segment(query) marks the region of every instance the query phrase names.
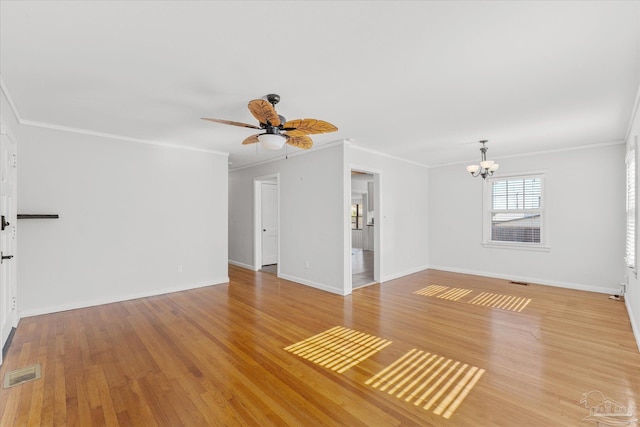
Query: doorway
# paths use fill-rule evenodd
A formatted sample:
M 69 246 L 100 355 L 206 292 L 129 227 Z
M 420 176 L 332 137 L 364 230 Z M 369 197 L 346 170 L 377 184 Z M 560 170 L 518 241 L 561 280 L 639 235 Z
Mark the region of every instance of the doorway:
M 379 173 L 358 169 L 351 169 L 351 176 L 351 248 L 351 289 L 355 289 L 379 282 L 380 238 L 379 230 L 380 220 L 376 221 L 380 214 L 379 193 Z
M 16 201 L 17 187 L 17 144 L 5 127 L 0 125 L 0 219 L 1 223 L 0 231 L 0 348 L 4 349 L 10 338 L 12 331 L 17 325 L 18 318 L 17 313 L 17 281 L 16 266 L 17 230 L 16 226 L 17 216 Z M 0 366 L 2 363 L 4 350 L 0 352 Z
M 278 275 L 279 251 L 279 197 L 278 174 L 256 178 L 254 178 L 254 270 Z

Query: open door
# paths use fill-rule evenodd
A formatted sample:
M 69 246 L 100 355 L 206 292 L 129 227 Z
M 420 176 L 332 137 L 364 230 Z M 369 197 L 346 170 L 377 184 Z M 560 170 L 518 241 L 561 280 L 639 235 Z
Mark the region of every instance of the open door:
M 278 262 L 278 194 L 277 184 L 273 183 L 263 182 L 261 185 L 262 190 L 261 199 L 261 216 L 262 238 L 262 259 L 261 266 L 277 264 Z
M 254 177 L 254 271 L 260 270 L 272 273 L 278 274 L 279 270 L 279 256 L 280 252 L 279 239 L 279 191 L 278 187 L 279 177 L 277 173 L 273 175 Z M 264 266 L 270 266 L 264 269 Z
M 350 188 L 351 206 L 350 254 L 351 290 L 376 283 L 380 283 L 380 261 L 381 257 L 380 230 L 382 223 L 381 219 L 380 188 L 380 173 L 362 168 L 351 167 L 351 184 Z
M 0 253 L 0 343 L 3 350 L 13 328 L 17 326 L 16 296 L 17 292 L 16 275 L 16 264 L 17 230 L 16 226 L 17 216 L 16 204 L 17 182 L 17 170 L 16 143 L 7 133 L 5 127 L 0 127 Z M 0 351 L 0 364 L 2 364 L 3 353 Z

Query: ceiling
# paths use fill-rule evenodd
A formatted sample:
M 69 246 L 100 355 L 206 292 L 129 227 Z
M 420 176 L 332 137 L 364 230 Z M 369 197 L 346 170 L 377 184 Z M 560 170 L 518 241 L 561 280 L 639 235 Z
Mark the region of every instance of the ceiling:
M 276 110 L 288 119 L 313 117 L 331 122 L 339 128 L 338 132 L 313 136 L 314 148 L 346 138 L 356 146 L 431 166 L 479 159 L 479 139 L 489 139 L 489 158 L 621 141 L 625 138 L 640 80 L 640 1 L 502 2 L 294 1 L 1 1 L 0 6 L 0 76 L 22 123 L 116 136 L 131 141 L 139 140 L 230 153 L 231 169 L 285 155 L 240 143 L 255 131 L 199 120 L 204 116 L 255 124 L 246 102 L 273 92 L 282 96 Z M 289 147 L 289 155 L 300 150 Z

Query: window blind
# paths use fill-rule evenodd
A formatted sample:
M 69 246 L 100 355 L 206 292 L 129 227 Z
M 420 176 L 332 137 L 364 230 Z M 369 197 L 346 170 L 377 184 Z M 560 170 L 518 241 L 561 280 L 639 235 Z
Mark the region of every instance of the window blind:
M 491 241 L 531 243 L 541 243 L 542 191 L 542 181 L 540 177 L 527 177 L 492 181 L 491 191 L 491 213 L 490 217 Z
M 492 210 L 499 210 L 541 209 L 541 178 L 526 178 L 524 179 L 517 179 L 497 181 L 493 182 L 492 197 Z
M 626 263 L 628 267 L 635 270 L 636 266 L 636 179 L 636 152 L 635 147 L 629 151 L 626 160 L 626 192 L 627 196 L 626 211 L 627 216 L 626 220 Z

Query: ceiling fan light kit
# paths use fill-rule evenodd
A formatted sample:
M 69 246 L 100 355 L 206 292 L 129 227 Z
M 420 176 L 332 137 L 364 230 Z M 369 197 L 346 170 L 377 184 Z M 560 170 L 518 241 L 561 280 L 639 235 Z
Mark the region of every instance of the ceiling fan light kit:
M 467 166 L 466 170 L 474 177 L 482 176 L 483 180 L 493 175 L 495 171 L 499 168 L 499 164 L 498 164 L 491 160 L 486 160 L 486 153 L 488 149 L 486 146 L 487 140 L 478 141 L 483 145 L 480 149 L 481 153 L 481 161 L 479 165 L 476 164 Z
M 282 149 L 287 139 L 283 136 L 278 134 L 270 134 L 266 134 L 258 135 L 258 139 L 262 145 L 266 149 L 273 150 L 277 150 Z
M 337 127 L 325 121 L 314 119 L 298 119 L 287 121 L 284 117 L 277 114 L 275 106 L 280 100 L 280 96 L 276 94 L 269 94 L 265 99 L 254 99 L 248 103 L 249 112 L 259 121 L 259 126 L 233 121 L 210 118 L 201 119 L 218 123 L 254 129 L 264 130 L 264 133 L 249 136 L 241 143 L 245 145 L 260 142 L 264 148 L 271 150 L 280 150 L 285 143 L 301 149 L 310 149 L 314 143 L 308 135 L 325 133 L 338 131 Z

